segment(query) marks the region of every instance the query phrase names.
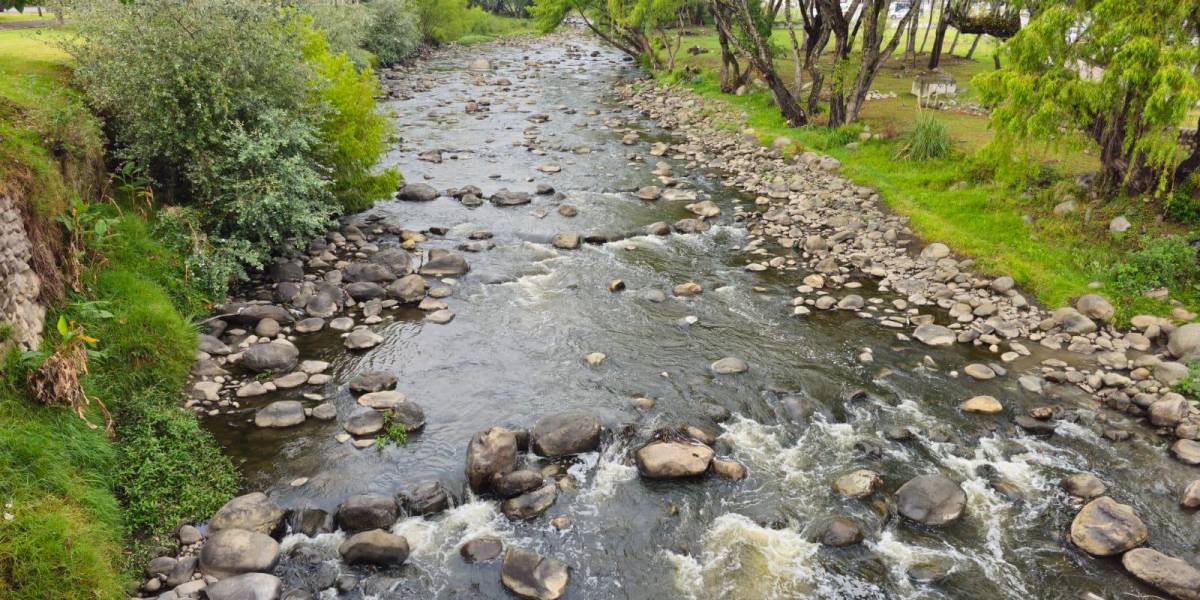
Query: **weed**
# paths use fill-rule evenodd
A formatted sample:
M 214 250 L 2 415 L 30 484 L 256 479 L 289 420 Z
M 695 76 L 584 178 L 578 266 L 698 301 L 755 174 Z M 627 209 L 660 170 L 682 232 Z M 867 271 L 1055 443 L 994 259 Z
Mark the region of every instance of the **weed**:
M 1189 373 L 1174 384 L 1175 390 L 1179 393 L 1195 402 L 1200 402 L 1200 362 L 1192 362 L 1188 364 Z
M 927 113 L 921 113 L 912 132 L 905 136 L 904 140 L 897 150 L 897 158 L 920 161 L 945 158 L 949 155 L 952 148 L 948 128 L 946 124 Z
M 390 412 L 384 412 L 384 426 L 381 434 L 376 439 L 375 444 L 377 448 L 381 450 L 390 443 L 394 443 L 400 445 L 406 445 L 408 442 L 408 432 L 406 426 L 395 419 L 394 415 Z

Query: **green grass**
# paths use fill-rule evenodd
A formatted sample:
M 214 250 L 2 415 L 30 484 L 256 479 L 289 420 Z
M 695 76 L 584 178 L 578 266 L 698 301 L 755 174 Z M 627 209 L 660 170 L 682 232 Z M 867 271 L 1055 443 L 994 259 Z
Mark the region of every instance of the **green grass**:
M 0 23 L 25 21 L 47 19 L 53 19 L 54 15 L 48 11 L 44 11 L 44 16 L 39 16 L 35 7 L 29 7 L 22 13 L 4 11 L 0 13 Z
M 1148 236 L 1188 232 L 1184 226 L 1157 223 L 1154 205 L 1117 198 L 1089 203 L 1066 184 L 1052 185 L 1096 168 L 1095 159 L 1081 152 L 1069 153 L 1047 149 L 1032 156 L 1042 169 L 1052 174 L 1050 184 L 1021 191 L 994 182 L 992 174 L 977 172 L 970 156 L 991 138 L 986 117 L 937 111 L 920 111 L 908 90 L 912 76 L 892 61 L 881 72 L 872 89 L 898 92 L 899 98 L 867 102 L 861 124 L 834 131 L 819 124 L 797 129 L 788 128 L 768 92 L 756 86 L 744 96 L 721 93 L 718 84 L 719 57 L 715 35 L 685 36 L 683 47 L 699 46 L 712 52 L 695 55 L 680 53 L 681 64 L 699 69 L 698 76 L 681 78 L 677 73 L 663 78 L 682 82 L 702 96 L 720 100 L 744 112 L 744 121 L 724 124 L 730 128 L 750 128 L 764 145 L 783 135 L 799 145 L 788 152 L 813 148 L 841 160 L 843 176 L 879 191 L 888 208 L 911 218 L 912 227 L 924 240 L 944 242 L 960 253 L 974 258 L 983 273 L 1010 275 L 1045 307 L 1059 307 L 1084 294 L 1098 292 L 1088 285 L 1096 280 L 1105 285 L 1099 291 L 1115 302 L 1120 320 L 1140 313 L 1169 314 L 1170 306 L 1163 301 L 1117 294 L 1110 276 L 1111 266 L 1123 262 L 1142 245 L 1138 236 L 1113 237 L 1107 233 L 1108 220 L 1124 213 L 1136 227 L 1146 227 Z M 922 112 L 929 112 L 946 125 L 954 143 L 951 158 L 911 162 L 897 157 L 897 149 Z M 942 64 L 957 76 L 961 97 L 971 98 L 970 76 L 991 68 L 990 56 L 977 49 L 976 60 L 946 59 Z M 1192 311 L 1200 310 L 1200 290 L 1184 287 L 1171 293 Z M 858 143 L 854 149 L 846 147 L 866 125 L 872 132 L 885 132 L 896 139 Z M 1073 198 L 1080 210 L 1064 216 L 1052 215 L 1054 204 Z M 791 61 L 779 60 L 780 75 L 791 82 Z M 786 45 L 786 34 L 776 30 L 776 41 Z M 958 52 L 965 53 L 967 47 L 960 43 Z

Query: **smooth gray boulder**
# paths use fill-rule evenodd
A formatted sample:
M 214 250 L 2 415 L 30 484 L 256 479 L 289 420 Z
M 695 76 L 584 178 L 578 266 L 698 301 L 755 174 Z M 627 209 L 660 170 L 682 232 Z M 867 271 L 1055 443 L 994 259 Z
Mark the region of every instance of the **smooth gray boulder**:
M 434 248 L 430 250 L 428 259 L 421 267 L 419 271 L 422 275 L 437 277 L 457 276 L 464 274 L 469 271 L 469 265 L 462 255 L 443 249 Z
M 351 565 L 364 564 L 380 566 L 402 565 L 409 556 L 409 545 L 405 537 L 387 532 L 381 529 L 373 529 L 355 534 L 340 544 L 338 550 L 344 562 Z
M 387 496 L 368 494 L 351 496 L 339 505 L 336 515 L 336 519 L 341 528 L 347 531 L 362 531 L 374 529 L 388 529 L 394 524 L 398 517 L 398 508 L 394 499 Z
M 241 529 L 269 535 L 272 535 L 279 531 L 284 515 L 284 510 L 262 492 L 254 492 L 233 498 L 220 508 L 211 518 L 208 525 L 210 531 L 219 531 L 225 529 Z
M 274 371 L 289 371 L 296 366 L 299 355 L 298 349 L 291 343 L 279 340 L 275 340 L 268 343 L 254 344 L 243 351 L 240 362 L 242 366 L 255 372 Z
M 557 560 L 544 557 L 534 552 L 511 547 L 505 554 L 501 567 L 501 581 L 504 587 L 518 596 L 530 600 L 556 600 L 564 594 L 570 579 L 569 570 L 565 564 Z
M 255 412 L 255 425 L 260 428 L 285 428 L 303 424 L 306 418 L 304 406 L 301 402 L 293 400 L 284 400 L 271 403 Z
M 639 449 L 635 454 L 635 461 L 641 476 L 649 478 L 678 478 L 699 476 L 706 472 L 714 456 L 714 451 L 708 445 L 679 441 L 653 441 Z
M 1101 496 L 1085 505 L 1073 520 L 1070 529 L 1070 540 L 1078 547 L 1095 556 L 1115 556 L 1140 545 L 1148 539 L 1148 531 L 1145 525 L 1130 506 L 1119 503 L 1107 496 Z
M 222 579 L 250 572 L 270 572 L 277 566 L 279 557 L 279 544 L 271 537 L 261 533 L 239 529 L 223 529 L 212 534 L 201 550 L 199 559 L 201 573 Z
M 205 597 L 209 600 L 277 600 L 280 596 L 283 585 L 279 578 L 273 575 L 264 573 L 248 573 L 220 580 L 206 587 L 204 591 Z
M 899 513 L 910 519 L 927 525 L 943 525 L 959 519 L 965 510 L 966 502 L 966 494 L 959 484 L 941 475 L 922 475 L 913 478 L 900 487 L 895 495 Z
M 494 477 L 510 474 L 516 467 L 518 450 L 516 436 L 509 430 L 498 427 L 493 427 L 475 434 L 468 445 L 465 470 L 470 487 L 476 494 L 490 489 Z
M 435 200 L 439 197 L 438 191 L 429 184 L 419 183 L 407 183 L 400 188 L 397 194 L 397 198 L 404 201 L 419 202 L 427 202 Z
M 1180 600 L 1200 600 L 1200 570 L 1185 561 L 1171 557 L 1150 548 L 1136 548 L 1125 553 L 1122 557 L 1121 561 L 1126 570 L 1140 580 Z
M 601 430 L 600 420 L 594 415 L 583 411 L 568 411 L 543 417 L 536 422 L 531 431 L 531 440 L 533 451 L 544 457 L 552 458 L 593 451 L 599 447 Z

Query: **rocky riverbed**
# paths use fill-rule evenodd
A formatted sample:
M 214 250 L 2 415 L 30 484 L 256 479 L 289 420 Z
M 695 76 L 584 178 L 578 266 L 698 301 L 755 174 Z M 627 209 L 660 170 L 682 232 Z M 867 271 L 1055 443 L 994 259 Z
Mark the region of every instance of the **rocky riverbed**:
M 792 160 L 725 125 L 739 116 L 679 89 L 657 87 L 618 54 L 581 37 L 565 36 L 444 50 L 409 68 L 381 73 L 401 139 L 387 159 L 409 177 L 395 200 L 345 220 L 325 237 L 284 256 L 208 321 L 187 402 L 241 465 L 249 489 L 207 521 L 180 529 L 177 545 L 148 565 L 142 596 L 166 598 L 582 598 L 1117 598 L 1140 593 L 1200 598 L 1196 507 L 1200 504 L 1197 410 L 1172 391 L 1183 360 L 1200 354 L 1200 326 L 1145 316 L 1127 333 L 1111 327 L 1112 308 L 1096 296 L 1052 312 L 1035 306 L 1005 277 L 984 277 L 942 244 L 916 239 L 904 219 L 885 211 L 874 193 L 839 178 L 836 160 L 807 152 Z

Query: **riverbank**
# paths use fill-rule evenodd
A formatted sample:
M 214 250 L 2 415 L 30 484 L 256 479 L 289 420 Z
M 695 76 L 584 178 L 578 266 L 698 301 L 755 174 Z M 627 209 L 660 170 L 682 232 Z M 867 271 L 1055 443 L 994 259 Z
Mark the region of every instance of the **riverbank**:
M 702 33 L 683 37 L 682 47 L 705 50 L 679 53 L 680 69 L 694 69 L 698 75 L 664 76 L 705 97 L 718 100 L 739 110 L 721 128 L 742 131 L 769 146 L 776 144 L 789 154 L 811 149 L 834 157 L 842 163 L 841 175 L 856 183 L 877 189 L 888 208 L 911 218 L 911 225 L 922 238 L 943 241 L 956 252 L 974 258 L 981 273 L 1011 276 L 1044 307 L 1065 306 L 1082 295 L 1100 293 L 1114 304 L 1119 322 L 1127 325 L 1132 316 L 1143 313 L 1164 316 L 1200 312 L 1200 292 L 1190 284 L 1146 295 L 1141 292 L 1160 287 L 1154 275 L 1164 267 L 1146 266 L 1139 256 L 1150 242 L 1167 235 L 1194 235 L 1195 225 L 1162 222 L 1160 205 L 1123 198 L 1093 198 L 1073 178 L 1095 170 L 1095 158 L 1068 147 L 1048 149 L 1022 168 L 1026 188 L 1006 184 L 1013 174 L 1000 172 L 972 156 L 993 137 L 985 116 L 954 110 L 919 110 L 908 90 L 915 72 L 898 55 L 886 64 L 875 85 L 880 97 L 868 101 L 863 113 L 867 140 L 861 125 L 830 131 L 820 124 L 800 129 L 789 129 L 765 90 L 752 85 L 744 95 L 723 94 L 718 87 L 719 61 L 715 36 Z M 918 161 L 897 158 L 899 148 L 921 114 L 929 114 L 947 125 L 955 149 L 949 158 Z M 958 104 L 969 106 L 975 97 L 970 78 L 991 68 L 991 57 L 981 53 L 972 60 L 948 57 L 943 68 L 958 78 Z M 780 75 L 790 83 L 794 70 L 788 58 L 778 60 Z M 1126 231 L 1111 233 L 1110 222 L 1121 216 L 1133 225 Z M 1143 272 L 1134 277 L 1113 267 L 1130 262 Z M 786 45 L 786 34 L 776 31 L 782 45 Z

